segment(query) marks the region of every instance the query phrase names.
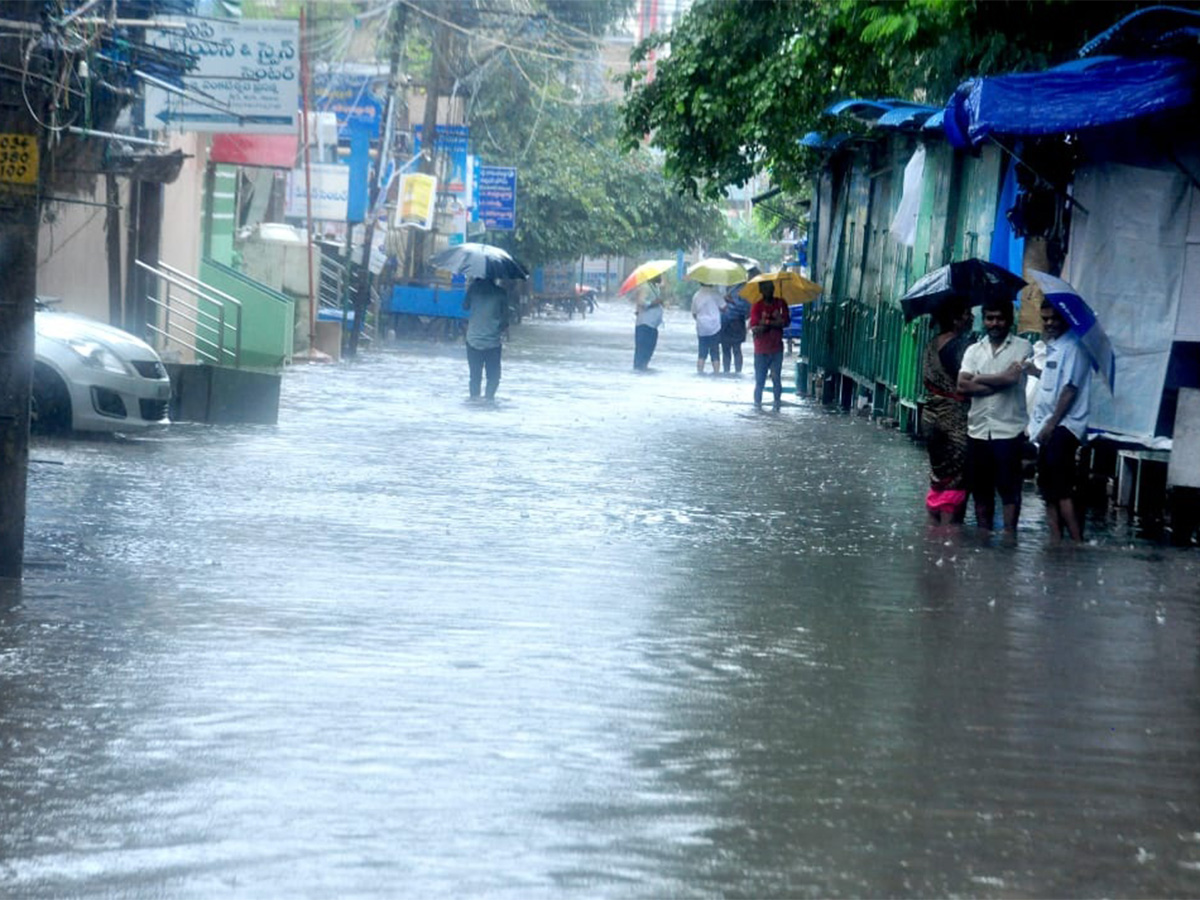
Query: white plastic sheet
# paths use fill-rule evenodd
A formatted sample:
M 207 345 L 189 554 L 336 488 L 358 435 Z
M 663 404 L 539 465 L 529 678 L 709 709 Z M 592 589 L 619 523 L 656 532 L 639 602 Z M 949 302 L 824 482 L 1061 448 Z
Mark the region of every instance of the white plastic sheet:
M 1117 359 L 1115 387 L 1112 395 L 1096 381 L 1091 396 L 1090 428 L 1138 438 L 1154 437 L 1180 302 L 1193 191 L 1187 179 L 1175 169 L 1148 169 L 1111 162 L 1082 166 L 1075 177 L 1075 196 L 1079 204 L 1072 213 L 1070 250 L 1063 277 L 1088 301 L 1112 342 Z
M 904 169 L 903 190 L 901 200 L 889 228 L 890 234 L 901 244 L 911 247 L 915 245 L 915 241 L 926 155 L 924 144 L 918 146 Z

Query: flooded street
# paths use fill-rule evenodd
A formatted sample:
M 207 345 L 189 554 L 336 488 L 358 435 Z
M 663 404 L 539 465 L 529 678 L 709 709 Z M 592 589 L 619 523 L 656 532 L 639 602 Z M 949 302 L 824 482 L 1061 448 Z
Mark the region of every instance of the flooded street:
M 1016 544 L 928 528 L 922 506 L 927 457 L 906 437 L 793 397 L 779 415 L 751 409 L 752 356 L 741 378 L 696 377 L 691 318 L 671 312 L 648 375 L 632 373 L 633 315 L 617 301 L 585 320 L 543 319 L 515 327 L 495 408 L 468 404 L 463 346 L 408 343 L 333 367 L 296 367 L 285 375 L 279 426 L 211 427 L 185 424 L 125 441 L 35 441 L 30 475 L 26 581 L 0 589 L 0 895 L 27 898 L 559 898 L 957 896 L 1200 896 L 1200 554 L 1139 541 L 1119 527 L 1091 528 L 1089 546 L 1052 548 L 1045 541 L 1040 501 L 1029 492 Z

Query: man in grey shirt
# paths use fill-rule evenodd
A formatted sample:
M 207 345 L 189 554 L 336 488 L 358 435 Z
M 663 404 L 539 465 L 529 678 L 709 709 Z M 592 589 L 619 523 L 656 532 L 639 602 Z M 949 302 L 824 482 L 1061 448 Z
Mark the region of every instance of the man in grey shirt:
M 493 278 L 475 278 L 470 283 L 462 306 L 469 314 L 466 341 L 469 375 L 470 399 L 480 399 L 483 374 L 486 369 L 486 385 L 483 398 L 490 401 L 494 399 L 501 377 L 501 346 L 503 333 L 508 327 L 508 300 L 506 292 Z

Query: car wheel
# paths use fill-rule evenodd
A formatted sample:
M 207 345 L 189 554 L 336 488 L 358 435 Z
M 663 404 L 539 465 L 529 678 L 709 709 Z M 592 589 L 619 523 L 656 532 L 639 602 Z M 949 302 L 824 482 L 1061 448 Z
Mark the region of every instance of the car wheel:
M 60 434 L 71 431 L 72 418 L 71 399 L 66 385 L 60 376 L 49 367 L 41 363 L 35 363 L 32 387 L 31 418 L 31 431 L 43 434 Z

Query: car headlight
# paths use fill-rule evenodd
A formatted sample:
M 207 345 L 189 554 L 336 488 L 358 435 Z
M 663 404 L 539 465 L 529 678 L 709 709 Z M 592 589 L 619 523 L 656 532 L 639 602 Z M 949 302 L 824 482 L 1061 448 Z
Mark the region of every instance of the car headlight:
M 81 339 L 69 339 L 64 342 L 68 347 L 80 356 L 85 365 L 124 375 L 133 374 L 127 364 L 115 353 L 102 343 Z

